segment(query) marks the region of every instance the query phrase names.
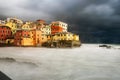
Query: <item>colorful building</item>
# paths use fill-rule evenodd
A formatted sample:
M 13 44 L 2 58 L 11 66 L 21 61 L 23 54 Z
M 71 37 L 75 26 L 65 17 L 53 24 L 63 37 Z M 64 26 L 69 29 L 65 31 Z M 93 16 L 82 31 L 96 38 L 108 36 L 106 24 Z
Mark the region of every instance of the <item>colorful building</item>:
M 10 38 L 11 36 L 12 38 L 12 33 L 11 29 L 7 26 L 0 26 L 0 43 L 5 43 L 6 39 Z
M 79 35 L 74 34 L 69 32 L 61 32 L 63 33 L 58 33 L 47 35 L 47 40 L 50 41 L 58 41 L 62 40 L 69 41 L 69 40 L 74 41 L 79 41 Z
M 36 29 L 40 29 L 44 27 L 46 23 L 44 20 L 37 20 L 34 24 L 36 25 Z
M 30 37 L 30 31 L 28 30 L 19 29 L 21 30 L 17 30 L 14 36 L 14 45 L 19 46 L 32 46 L 33 44 L 33 42 L 31 38 Z
M 42 46 L 43 43 L 47 41 L 47 37 L 45 35 L 44 36 L 40 30 L 34 29 L 30 30 L 22 29 L 21 30 L 17 30 L 16 34 L 15 32 L 14 41 L 14 45 L 19 46 Z
M 28 22 L 23 25 L 19 31 L 18 29 L 15 35 L 15 39 L 14 44 L 18 46 L 42 46 L 43 43 L 47 41 L 47 39 L 46 35 L 42 32 L 43 26 L 44 26 L 43 21 L 39 21 L 32 23 L 33 22 Z
M 47 44 L 47 43 L 51 45 L 55 44 L 56 47 L 56 45 L 60 46 L 64 46 L 64 44 L 68 44 L 73 45 L 74 42 L 75 44 L 75 45 L 80 43 L 79 40 L 80 42 L 79 37 L 80 36 L 69 32 L 68 31 L 68 24 L 60 21 L 56 21 L 52 22 L 51 23 L 50 25 L 46 24 L 47 23 L 43 20 L 38 20 L 34 22 L 29 22 L 29 21 L 24 23 L 20 20 L 16 18 L 7 18 L 7 20 L 3 21 L 0 20 L 0 42 L 3 42 L 8 44 L 9 43 L 13 43 L 14 41 L 14 45 L 17 46 L 42 46 Z
M 20 26 L 24 23 L 22 21 L 16 18 L 7 18 L 6 26 L 9 26 L 11 29 L 13 34 L 15 34 L 17 29 L 20 28 L 22 27 Z
M 23 21 L 19 19 L 15 18 L 7 18 L 7 22 L 9 22 L 14 21 L 14 22 L 19 24 L 23 24 Z
M 79 36 L 75 34 L 68 32 L 64 32 L 60 33 L 57 33 L 52 36 L 53 38 L 52 39 L 53 41 L 66 40 L 66 41 L 69 40 L 75 41 L 79 41 Z
M 21 29 L 30 30 L 34 28 L 32 27 L 31 26 L 32 22 L 24 22 L 26 23 L 22 25 Z
M 41 30 L 39 30 L 33 29 L 35 30 L 31 30 L 30 33 L 31 38 L 33 41 L 34 46 L 43 46 L 41 45 L 45 42 L 47 42 L 47 36 L 42 34 Z
M 59 33 L 56 33 L 51 35 L 47 35 L 47 41 L 45 45 L 44 43 L 44 46 L 49 47 L 73 47 L 74 46 L 78 47 L 82 44 L 81 43 L 79 39 L 79 36 L 75 34 L 68 32 L 63 32 Z
M 43 32 L 41 33 L 47 35 L 50 34 L 51 34 L 51 29 L 50 25 L 43 25 L 45 26 L 40 28 L 42 29 L 39 29 Z
M 11 28 L 13 34 L 15 34 L 17 29 L 17 24 L 11 21 L 12 22 L 7 22 L 6 25 L 7 26 Z
M 30 36 L 32 40 L 33 46 L 40 45 L 41 41 L 40 42 L 41 31 L 34 29 L 30 31 Z
M 53 34 L 61 32 L 67 32 L 68 24 L 60 21 L 54 21 L 56 22 L 52 22 L 51 25 L 51 34 Z

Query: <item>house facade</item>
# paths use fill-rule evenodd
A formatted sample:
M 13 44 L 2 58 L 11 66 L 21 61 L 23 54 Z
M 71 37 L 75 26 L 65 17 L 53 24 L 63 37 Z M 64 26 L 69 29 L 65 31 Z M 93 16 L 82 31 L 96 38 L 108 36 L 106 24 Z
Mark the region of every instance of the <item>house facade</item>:
M 0 26 L 0 41 L 1 43 L 5 43 L 6 39 L 10 38 L 11 36 L 12 38 L 12 33 L 11 29 L 7 26 Z
M 31 31 L 27 30 L 19 29 L 21 30 L 17 30 L 14 36 L 14 45 L 17 46 L 29 46 L 33 45 L 32 40 L 30 37 L 30 32 Z
M 68 30 L 67 31 L 68 27 L 68 24 L 60 21 L 54 21 L 56 22 L 52 22 L 51 25 L 51 34 L 53 34 L 61 32 L 67 32 Z
M 61 32 L 63 33 L 58 33 L 54 34 L 52 39 L 54 40 L 52 41 L 57 41 L 61 40 L 70 41 L 68 40 L 75 41 L 79 41 L 79 36 L 75 34 L 68 32 Z

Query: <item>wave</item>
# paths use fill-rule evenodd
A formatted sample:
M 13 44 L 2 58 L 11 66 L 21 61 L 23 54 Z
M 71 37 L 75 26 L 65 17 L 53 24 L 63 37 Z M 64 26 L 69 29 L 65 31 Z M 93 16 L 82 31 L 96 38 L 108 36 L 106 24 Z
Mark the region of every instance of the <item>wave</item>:
M 36 63 L 23 61 L 22 62 L 18 61 L 14 58 L 8 57 L 0 57 L 0 61 L 4 62 L 13 63 L 17 63 L 27 65 L 33 66 L 37 67 L 38 65 Z

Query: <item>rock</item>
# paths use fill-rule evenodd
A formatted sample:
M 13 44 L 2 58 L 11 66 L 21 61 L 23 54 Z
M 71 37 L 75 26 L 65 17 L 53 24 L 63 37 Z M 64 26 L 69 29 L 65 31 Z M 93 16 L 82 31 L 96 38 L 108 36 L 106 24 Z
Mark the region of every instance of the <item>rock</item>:
M 110 49 L 112 46 L 107 45 L 103 44 L 104 45 L 99 45 L 99 47 L 104 47 Z

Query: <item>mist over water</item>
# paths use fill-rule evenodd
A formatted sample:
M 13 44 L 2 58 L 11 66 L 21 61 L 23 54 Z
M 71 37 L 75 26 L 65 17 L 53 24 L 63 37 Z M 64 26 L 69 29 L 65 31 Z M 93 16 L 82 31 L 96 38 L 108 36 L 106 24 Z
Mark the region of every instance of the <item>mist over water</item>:
M 103 48 L 98 47 L 98 45 L 88 44 L 83 44 L 82 47 L 78 48 L 70 48 L 65 49 L 53 48 L 34 48 L 30 47 L 28 48 L 10 47 L 4 48 L 0 48 L 0 71 L 4 72 L 6 74 L 11 78 L 14 80 L 120 80 L 120 46 L 118 45 L 114 45 L 114 48 L 109 49 Z

